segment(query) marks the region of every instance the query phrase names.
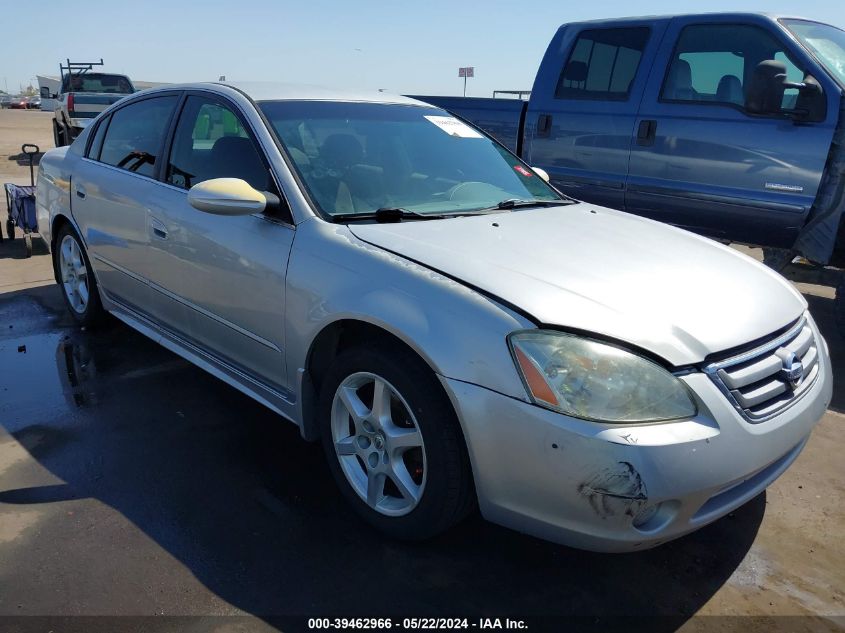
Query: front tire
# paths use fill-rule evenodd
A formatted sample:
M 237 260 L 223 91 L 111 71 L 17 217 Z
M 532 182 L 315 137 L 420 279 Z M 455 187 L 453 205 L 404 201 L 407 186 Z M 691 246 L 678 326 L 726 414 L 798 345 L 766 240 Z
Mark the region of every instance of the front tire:
M 66 304 L 71 315 L 80 326 L 94 325 L 102 320 L 104 313 L 96 281 L 89 259 L 79 238 L 71 226 L 66 224 L 60 230 L 57 236 L 54 262 L 57 276 Z
M 423 540 L 443 532 L 464 517 L 472 507 L 475 499 L 469 463 L 458 421 L 450 402 L 432 371 L 417 357 L 396 345 L 380 349 L 357 347 L 346 350 L 337 357 L 322 381 L 318 410 L 322 442 L 330 469 L 344 497 L 363 519 L 385 534 L 402 540 Z

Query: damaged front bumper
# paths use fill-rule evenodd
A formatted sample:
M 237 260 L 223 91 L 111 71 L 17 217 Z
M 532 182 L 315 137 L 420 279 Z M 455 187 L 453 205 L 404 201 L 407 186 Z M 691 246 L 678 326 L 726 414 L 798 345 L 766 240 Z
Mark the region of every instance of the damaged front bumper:
M 794 461 L 830 402 L 832 391 L 831 369 L 825 343 L 819 377 L 801 399 L 773 419 L 755 425 L 745 420 L 704 373 L 692 373 L 682 378 L 697 397 L 700 415 L 690 420 L 627 427 L 595 423 L 565 416 L 464 382 L 441 378 L 458 412 L 471 459 L 480 509 L 487 520 L 549 540 L 593 551 L 624 552 L 650 548 L 683 535 L 716 520 L 758 495 Z

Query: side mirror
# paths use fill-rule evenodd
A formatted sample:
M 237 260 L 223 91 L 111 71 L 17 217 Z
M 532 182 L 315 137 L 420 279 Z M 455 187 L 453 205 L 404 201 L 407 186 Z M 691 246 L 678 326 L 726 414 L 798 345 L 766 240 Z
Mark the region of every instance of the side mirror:
M 195 208 L 201 211 L 217 215 L 233 216 L 246 215 L 263 212 L 268 205 L 268 200 L 265 194 L 255 189 L 243 180 L 235 178 L 216 178 L 199 183 L 190 188 L 188 195 L 188 202 Z
M 548 173 L 544 169 L 537 167 L 532 167 L 532 170 L 543 180 L 548 183 L 550 182 L 550 177 Z
M 750 113 L 763 115 L 781 113 L 783 98 L 786 86 L 786 67 L 784 63 L 773 60 L 765 60 L 756 65 L 746 90 L 746 110 Z
M 44 86 L 42 86 L 39 93 L 41 98 L 44 99 L 49 99 L 50 97 L 50 91 L 48 87 Z
M 774 60 L 765 60 L 757 65 L 745 93 L 746 99 L 745 107 L 749 113 L 763 115 L 783 114 L 800 120 L 811 121 L 823 121 L 826 113 L 826 102 L 821 86 L 816 79 L 808 75 L 802 83 L 788 82 L 785 64 Z M 784 94 L 787 89 L 797 90 L 799 94 L 793 109 L 784 108 Z

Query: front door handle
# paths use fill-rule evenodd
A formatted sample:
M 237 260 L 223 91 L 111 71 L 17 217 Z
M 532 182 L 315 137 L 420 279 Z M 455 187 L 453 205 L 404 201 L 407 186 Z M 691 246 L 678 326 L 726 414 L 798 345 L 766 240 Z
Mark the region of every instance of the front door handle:
M 85 190 L 82 186 L 78 185 L 76 187 L 76 194 L 80 199 L 84 199 L 86 197 L 86 193 Z
M 657 124 L 657 120 L 641 120 L 637 132 L 637 144 L 641 146 L 653 146 L 655 141 Z
M 162 239 L 166 239 L 168 234 L 167 230 L 164 224 L 159 220 L 155 218 L 151 218 L 151 226 L 153 234 L 157 237 Z

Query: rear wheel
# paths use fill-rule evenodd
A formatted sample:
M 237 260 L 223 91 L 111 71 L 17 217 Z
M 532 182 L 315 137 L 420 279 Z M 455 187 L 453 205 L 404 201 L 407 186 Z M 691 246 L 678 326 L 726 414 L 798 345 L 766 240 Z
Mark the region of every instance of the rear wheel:
M 467 514 L 475 501 L 468 459 L 454 410 L 433 373 L 423 362 L 403 349 L 380 350 L 360 347 L 344 351 L 334 361 L 323 381 L 319 406 L 322 442 L 331 471 L 344 496 L 359 515 L 379 530 L 395 538 L 414 540 L 429 538 L 449 528 Z
M 837 289 L 834 305 L 834 309 L 836 322 L 840 335 L 845 339 L 845 271 L 840 274 L 840 280 Z
M 57 248 L 54 261 L 65 301 L 71 315 L 78 324 L 86 326 L 100 321 L 104 314 L 95 278 L 88 258 L 78 237 L 71 227 L 66 224 L 59 232 L 56 240 Z

